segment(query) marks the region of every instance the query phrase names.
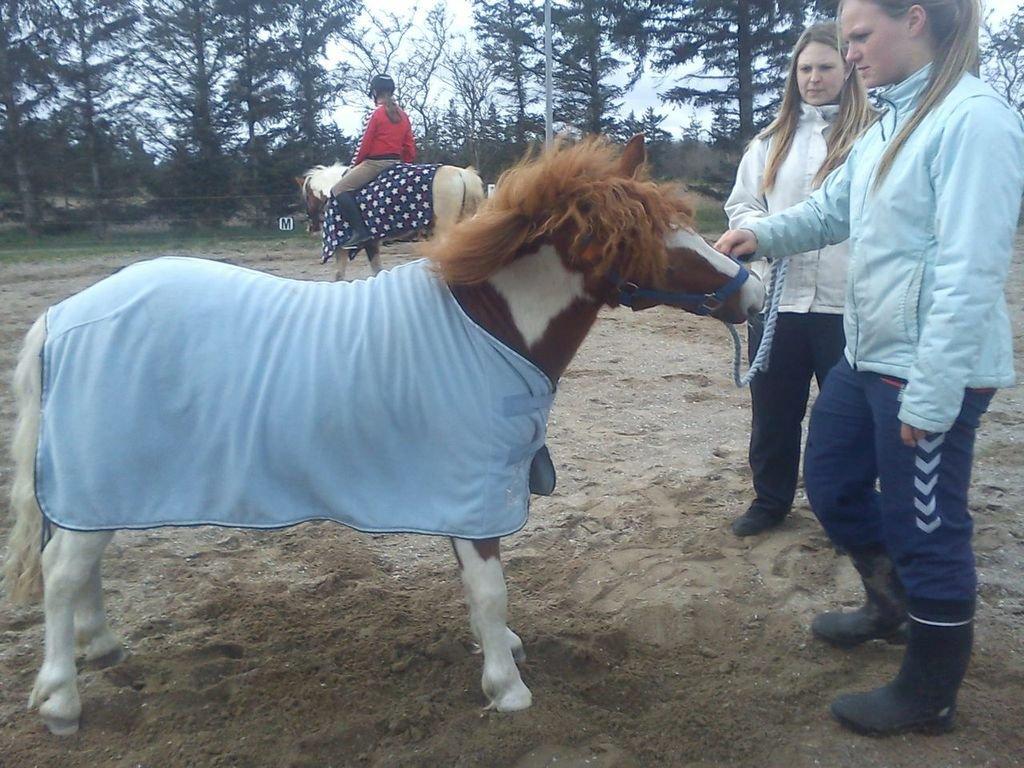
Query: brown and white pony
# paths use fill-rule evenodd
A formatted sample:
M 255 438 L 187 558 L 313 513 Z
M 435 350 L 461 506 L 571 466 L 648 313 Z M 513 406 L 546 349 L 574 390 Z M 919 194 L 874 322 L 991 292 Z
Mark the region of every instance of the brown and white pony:
M 591 139 L 572 147 L 557 147 L 506 172 L 480 212 L 423 247 L 461 306 L 476 323 L 534 363 L 555 383 L 566 369 L 603 307 L 628 302 L 635 308 L 666 304 L 733 323 L 742 322 L 764 304 L 764 288 L 737 264 L 709 247 L 691 228 L 692 210 L 675 188 L 645 179 L 643 137 L 636 137 L 621 155 L 603 140 Z M 16 514 L 5 566 L 6 588 L 17 602 L 42 593 L 45 617 L 45 655 L 29 700 L 52 732 L 61 735 L 77 732 L 81 710 L 75 669 L 75 641 L 88 660 L 111 663 L 122 659 L 122 643 L 107 624 L 101 591 L 100 558 L 114 533 L 58 529 L 40 554 L 43 522 L 34 491 L 34 461 L 40 426 L 40 357 L 47 330 L 41 318 L 29 333 L 14 376 L 18 416 L 13 445 L 15 466 L 11 505 Z M 453 540 L 470 611 L 470 626 L 483 652 L 482 687 L 491 708 L 509 712 L 529 707 L 533 699 L 515 663 L 523 658 L 522 641 L 507 625 L 507 595 L 497 540 Z
M 484 200 L 484 189 L 479 174 L 471 167 L 463 168 L 443 164 L 437 169 L 432 186 L 434 217 L 429 229 L 435 234 L 445 231 L 459 221 L 473 214 Z M 296 179 L 300 189 L 302 202 L 307 216 L 307 231 L 311 234 L 321 233 L 323 226 L 324 212 L 333 187 L 342 177 L 349 166 L 338 163 L 328 166 L 315 166 Z M 373 240 L 362 246 L 369 260 L 372 275 L 381 271 L 380 254 L 381 240 Z M 344 280 L 349 259 L 344 252 L 335 255 L 336 267 L 335 281 Z

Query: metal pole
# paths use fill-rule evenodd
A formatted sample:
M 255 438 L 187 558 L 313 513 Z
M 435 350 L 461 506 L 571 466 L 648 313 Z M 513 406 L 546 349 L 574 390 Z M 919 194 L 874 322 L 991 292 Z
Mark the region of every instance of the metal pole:
M 545 113 L 545 147 L 549 147 L 552 143 L 553 138 L 552 87 L 552 38 L 551 15 L 551 0 L 545 0 L 545 88 L 546 92 Z

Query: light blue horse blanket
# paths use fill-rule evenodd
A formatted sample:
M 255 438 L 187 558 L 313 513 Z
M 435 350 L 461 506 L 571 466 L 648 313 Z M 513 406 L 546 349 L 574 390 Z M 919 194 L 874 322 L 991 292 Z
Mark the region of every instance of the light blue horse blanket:
M 554 386 L 543 372 L 473 322 L 425 260 L 406 264 L 363 281 L 336 283 L 297 281 L 203 259 L 168 257 L 135 264 L 49 309 L 43 357 L 42 418 L 36 465 L 36 494 L 46 519 L 59 527 L 85 531 L 205 524 L 271 529 L 316 519 L 334 520 L 362 531 L 440 534 L 472 539 L 503 536 L 519 530 L 528 518 L 530 461 L 543 445 Z

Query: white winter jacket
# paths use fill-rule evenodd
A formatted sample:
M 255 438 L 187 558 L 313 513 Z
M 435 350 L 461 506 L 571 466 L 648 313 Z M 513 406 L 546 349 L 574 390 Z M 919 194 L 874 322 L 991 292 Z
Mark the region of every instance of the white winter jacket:
M 730 229 L 748 228 L 754 220 L 779 212 L 804 200 L 813 190 L 813 180 L 827 155 L 826 134 L 838 111 L 838 107 L 830 105 L 819 107 L 804 104 L 791 148 L 779 169 L 773 188 L 765 193 L 760 190 L 772 139 L 754 138 L 740 162 L 734 187 L 725 205 Z M 848 246 L 846 242 L 791 256 L 779 308 L 781 312 L 843 314 L 848 258 Z M 774 268 L 766 260 L 757 260 L 751 263 L 752 270 L 768 287 Z

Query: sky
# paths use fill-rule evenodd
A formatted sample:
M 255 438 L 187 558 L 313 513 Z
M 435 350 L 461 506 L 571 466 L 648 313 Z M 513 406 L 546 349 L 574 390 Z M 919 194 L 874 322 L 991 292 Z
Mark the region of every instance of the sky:
M 658 73 L 647 71 L 623 99 L 621 112 L 624 117 L 632 110 L 639 118 L 650 106 L 666 118 L 661 127 L 677 138 L 684 128 L 696 117 L 706 123 L 709 116 L 698 114 L 693 107 L 663 103 L 658 95 L 673 86 L 681 73 Z M 473 38 L 472 27 L 472 0 L 446 0 L 445 4 L 453 23 L 453 31 L 465 35 L 471 42 Z M 414 11 L 422 18 L 433 3 L 429 0 L 417 3 L 413 0 L 373 0 L 367 3 L 375 9 L 387 10 L 403 17 Z M 344 132 L 351 135 L 362 130 L 363 108 L 358 106 L 341 106 L 335 111 L 334 120 Z M 982 0 L 983 13 L 991 13 L 993 20 L 997 21 L 1009 15 L 1023 0 Z M 543 6 L 543 0 L 535 0 L 539 8 Z

